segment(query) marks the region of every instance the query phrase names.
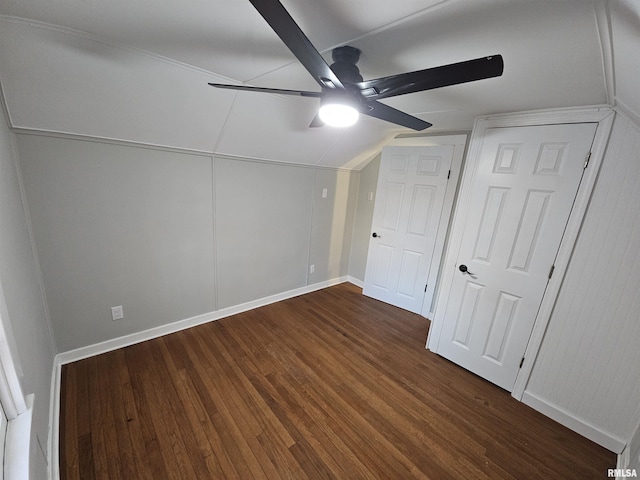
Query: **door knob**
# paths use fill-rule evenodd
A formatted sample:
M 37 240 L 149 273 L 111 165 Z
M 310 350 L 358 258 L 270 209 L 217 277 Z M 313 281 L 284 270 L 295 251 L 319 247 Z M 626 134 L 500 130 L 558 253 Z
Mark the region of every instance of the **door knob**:
M 469 271 L 467 266 L 463 264 L 462 263 L 459 267 L 459 269 L 462 273 L 466 273 L 472 276 L 474 275 L 473 273 Z
M 373 238 L 381 238 L 380 234 L 379 236 L 375 231 L 372 235 Z

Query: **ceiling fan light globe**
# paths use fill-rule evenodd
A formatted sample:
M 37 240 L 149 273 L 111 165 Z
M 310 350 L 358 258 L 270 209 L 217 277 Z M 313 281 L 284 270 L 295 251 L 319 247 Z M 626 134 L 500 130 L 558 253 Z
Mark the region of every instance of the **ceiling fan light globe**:
M 325 103 L 320 108 L 318 114 L 321 120 L 327 125 L 335 127 L 348 127 L 354 125 L 357 121 L 359 117 L 359 113 L 357 109 L 350 105 L 339 103 Z

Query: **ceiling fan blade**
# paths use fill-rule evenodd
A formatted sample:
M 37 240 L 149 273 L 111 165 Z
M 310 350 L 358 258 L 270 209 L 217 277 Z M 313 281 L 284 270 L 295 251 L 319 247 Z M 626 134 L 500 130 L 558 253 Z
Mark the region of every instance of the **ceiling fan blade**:
M 365 98 L 374 99 L 380 99 L 453 85 L 494 77 L 502 75 L 504 66 L 501 54 L 471 60 L 427 69 L 360 82 L 355 84 Z
M 303 91 L 283 89 L 276 89 L 272 88 L 258 87 L 242 85 L 236 85 L 212 83 L 208 83 L 209 85 L 217 88 L 249 91 L 270 93 L 290 95 L 306 97 L 320 98 L 322 94 L 319 92 Z
M 382 120 L 410 128 L 417 131 L 421 131 L 432 126 L 432 124 L 398 110 L 382 103 L 375 101 L 369 101 L 367 104 L 371 110 L 363 110 L 362 113 Z
M 345 88 L 341 82 L 284 7 L 278 0 L 249 0 L 284 43 L 300 62 L 321 86 L 325 88 Z

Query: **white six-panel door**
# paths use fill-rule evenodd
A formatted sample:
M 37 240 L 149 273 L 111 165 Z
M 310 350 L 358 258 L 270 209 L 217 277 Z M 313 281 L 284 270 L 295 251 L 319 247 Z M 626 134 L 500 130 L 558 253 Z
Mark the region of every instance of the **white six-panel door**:
M 455 220 L 464 222 L 457 255 L 456 272 L 448 276 L 452 282 L 444 286 L 436 308 L 436 320 L 443 324 L 436 352 L 511 392 L 538 312 L 583 173 L 597 125 L 592 123 L 488 129 L 484 138 L 476 171 L 462 187 L 470 189 L 466 218 Z
M 428 275 L 432 262 L 447 186 L 447 180 L 455 147 L 448 145 L 423 147 L 385 147 L 382 154 L 369 248 L 363 294 L 417 313 L 421 312 Z

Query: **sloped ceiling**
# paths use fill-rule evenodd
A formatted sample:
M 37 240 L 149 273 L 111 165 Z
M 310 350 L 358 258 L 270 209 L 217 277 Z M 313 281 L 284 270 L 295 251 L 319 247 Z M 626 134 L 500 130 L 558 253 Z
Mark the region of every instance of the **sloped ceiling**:
M 319 104 L 313 99 L 213 89 L 206 82 L 238 83 L 281 88 L 317 90 L 317 85 L 247 0 L 195 0 L 185 3 L 168 0 L 114 0 L 107 2 L 80 0 L 1 0 L 0 5 L 0 82 L 13 128 L 106 138 L 236 156 L 314 165 L 358 168 L 395 134 L 412 132 L 367 116 L 351 129 L 307 128 Z M 425 133 L 470 130 L 477 115 L 525 110 L 613 103 L 619 94 L 630 111 L 640 111 L 637 90 L 638 59 L 617 61 L 612 46 L 627 56 L 636 49 L 639 24 L 637 0 L 616 0 L 609 15 L 605 2 L 577 0 L 407 0 L 393 3 L 386 0 L 283 0 L 284 5 L 329 63 L 331 48 L 345 43 L 362 49 L 359 66 L 365 80 L 502 53 L 506 67 L 502 77 L 388 99 L 384 102 L 435 124 Z M 620 31 L 612 36 L 611 27 Z

